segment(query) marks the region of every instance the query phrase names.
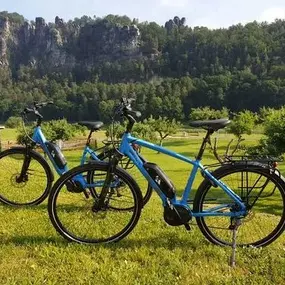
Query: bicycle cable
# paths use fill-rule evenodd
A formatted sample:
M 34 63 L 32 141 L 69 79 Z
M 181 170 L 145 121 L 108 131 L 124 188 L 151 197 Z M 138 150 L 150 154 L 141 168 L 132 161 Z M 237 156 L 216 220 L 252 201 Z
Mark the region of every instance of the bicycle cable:
M 27 114 L 30 113 L 34 113 L 37 117 L 37 124 L 41 125 L 40 124 L 42 118 L 43 118 L 41 114 L 38 111 L 38 109 L 47 105 L 52 104 L 53 104 L 53 101 L 50 101 L 46 102 L 42 102 L 40 103 L 34 102 L 34 106 L 31 108 L 25 108 L 21 114 L 22 118 L 22 124 L 25 135 L 32 143 L 37 144 L 37 143 L 29 134 L 26 128 L 25 122 L 27 117 Z M 26 140 L 24 143 L 27 144 Z
M 113 147 L 113 148 L 118 154 L 122 155 L 120 151 L 119 152 L 117 145 L 116 147 L 115 135 L 115 118 L 118 114 L 119 115 L 122 117 L 123 117 L 122 112 L 123 110 L 126 106 L 126 104 L 130 104 L 129 103 L 127 99 L 125 100 L 122 99 L 120 104 L 114 107 L 113 115 L 111 117 L 112 124 L 111 125 L 110 133 L 111 143 Z
M 33 140 L 33 139 L 29 134 L 26 127 L 25 122 L 26 118 L 26 114 L 23 113 L 22 116 L 22 126 L 26 137 L 33 143 L 37 144 L 35 140 Z M 26 140 L 24 143 L 27 144 Z

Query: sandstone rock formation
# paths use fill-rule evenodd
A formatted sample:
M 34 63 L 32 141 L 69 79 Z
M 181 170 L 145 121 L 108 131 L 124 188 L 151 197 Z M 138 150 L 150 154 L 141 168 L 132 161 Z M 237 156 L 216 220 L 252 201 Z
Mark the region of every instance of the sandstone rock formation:
M 30 64 L 45 70 L 46 72 L 53 71 L 71 71 L 75 65 L 79 65 L 91 67 L 101 61 L 110 61 L 120 59 L 126 59 L 141 56 L 140 47 L 140 32 L 136 25 L 126 26 L 122 26 L 110 23 L 107 19 L 101 19 L 94 23 L 88 23 L 82 26 L 66 23 L 62 19 L 57 16 L 54 23 L 46 23 L 43 18 L 37 17 L 34 22 L 15 23 L 7 18 L 0 17 L 0 65 L 16 68 L 22 65 Z

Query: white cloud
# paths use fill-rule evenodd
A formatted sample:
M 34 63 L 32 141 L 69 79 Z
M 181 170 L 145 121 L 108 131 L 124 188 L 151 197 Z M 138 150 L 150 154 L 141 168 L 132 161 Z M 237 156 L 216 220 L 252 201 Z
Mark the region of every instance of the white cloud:
M 207 27 L 210 29 L 217 29 L 222 27 L 224 25 L 219 24 L 217 21 L 217 19 L 213 19 L 212 17 L 200 17 L 202 18 L 198 18 L 193 20 L 188 24 L 192 27 L 200 26 Z
M 264 10 L 259 17 L 257 16 L 247 17 L 249 18 L 248 20 L 244 19 L 236 20 L 225 18 L 224 17 L 222 21 L 220 17 L 213 17 L 213 16 L 197 18 L 192 20 L 189 24 L 191 26 L 205 26 L 211 29 L 215 29 L 223 27 L 228 27 L 232 25 L 235 25 L 239 23 L 243 24 L 243 25 L 249 22 L 256 20 L 259 22 L 274 22 L 276 18 L 277 19 L 284 19 L 285 21 L 285 5 L 284 7 L 280 7 L 276 6 L 277 7 L 271 7 L 267 9 Z
M 271 7 L 271 8 L 264 10 L 262 14 L 261 15 L 258 20 L 261 21 L 273 22 L 274 20 L 278 18 L 279 19 L 285 19 L 285 7 Z
M 161 6 L 172 7 L 170 8 L 175 7 L 184 7 L 188 4 L 188 0 L 160 0 L 160 4 Z

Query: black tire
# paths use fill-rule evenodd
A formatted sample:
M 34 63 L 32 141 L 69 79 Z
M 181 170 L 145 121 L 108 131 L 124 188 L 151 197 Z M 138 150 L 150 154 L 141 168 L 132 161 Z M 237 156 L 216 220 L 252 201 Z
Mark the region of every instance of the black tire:
M 109 199 L 104 209 L 94 210 L 94 206 L 97 200 L 89 193 L 90 189 L 86 188 L 85 193 L 74 192 L 70 192 L 65 188 L 65 183 L 71 180 L 76 176 L 86 177 L 90 172 L 94 173 L 96 183 L 103 185 L 108 169 L 108 163 L 100 162 L 94 162 L 76 167 L 65 173 L 54 185 L 51 191 L 48 202 L 48 210 L 50 219 L 57 232 L 67 240 L 85 244 L 102 243 L 106 243 L 118 241 L 126 236 L 133 230 L 139 219 L 142 207 L 142 198 L 140 190 L 136 183 L 127 172 L 118 167 L 115 169 L 114 174 L 122 183 L 116 187 L 110 187 L 108 191 Z M 121 209 L 117 211 L 115 206 L 110 207 L 111 204 L 121 204 L 125 203 L 130 210 L 122 211 L 123 206 L 117 207 Z M 116 199 L 116 189 L 125 195 Z M 132 207 L 130 207 L 129 203 L 132 203 Z
M 260 164 L 252 163 L 253 164 L 243 165 L 223 166 L 219 168 L 212 173 L 216 178 L 222 181 L 240 196 L 250 210 L 248 215 L 241 219 L 241 224 L 238 228 L 237 241 L 237 246 L 252 246 L 256 247 L 267 246 L 279 237 L 285 229 L 285 186 L 284 179 L 277 171 Z M 197 223 L 204 236 L 212 243 L 223 246 L 232 244 L 232 232 L 229 228 L 231 221 L 231 217 L 215 217 L 196 217 Z M 234 203 L 223 190 L 213 185 L 206 179 L 201 183 L 195 196 L 193 210 L 195 212 L 202 212 L 208 205 L 229 205 Z M 232 207 L 223 211 L 235 211 Z
M 125 157 L 120 163 L 119 166 L 127 171 L 137 183 L 139 186 L 141 190 L 143 199 L 143 207 L 147 204 L 151 197 L 153 190 L 151 186 L 148 182 L 135 165 L 133 165 L 129 158 Z M 115 150 L 112 148 L 105 150 L 97 156 L 101 161 L 105 161 L 109 160 L 110 156 L 111 158 Z M 98 197 L 98 192 L 97 194 L 95 190 L 94 193 L 95 197 Z M 143 161 L 144 161 L 143 157 L 139 154 L 139 155 Z
M 30 150 L 31 159 L 27 173 L 26 181 L 21 182 L 17 182 L 16 179 L 20 175 L 27 149 L 23 147 L 19 147 L 6 150 L 0 153 L 0 201 L 11 206 L 17 206 L 38 205 L 48 196 L 53 182 L 53 175 L 48 164 L 42 156 L 33 150 Z

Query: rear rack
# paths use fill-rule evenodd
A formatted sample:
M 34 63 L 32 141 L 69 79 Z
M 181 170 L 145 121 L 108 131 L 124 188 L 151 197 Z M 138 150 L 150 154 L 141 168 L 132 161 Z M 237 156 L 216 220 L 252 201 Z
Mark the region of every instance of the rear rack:
M 278 162 L 280 162 L 284 161 L 283 157 L 278 157 L 267 155 L 238 155 L 234 156 L 228 156 L 224 157 L 224 159 L 223 163 L 219 163 L 221 162 L 205 165 L 203 166 L 208 169 L 210 168 L 214 168 L 219 167 L 222 165 L 230 165 L 228 164 L 235 165 L 233 164 L 245 165 L 249 164 L 252 166 L 253 162 L 257 164 L 256 166 L 259 167 L 258 164 L 260 164 L 269 169 L 271 169 L 280 173 L 280 172 L 277 167 L 278 166 Z
M 236 156 L 226 156 L 224 162 L 225 164 L 230 163 L 240 163 L 255 162 L 266 164 L 271 167 L 275 167 L 277 166 L 277 162 L 281 162 L 284 160 L 283 157 L 277 157 L 269 155 L 238 155 Z

